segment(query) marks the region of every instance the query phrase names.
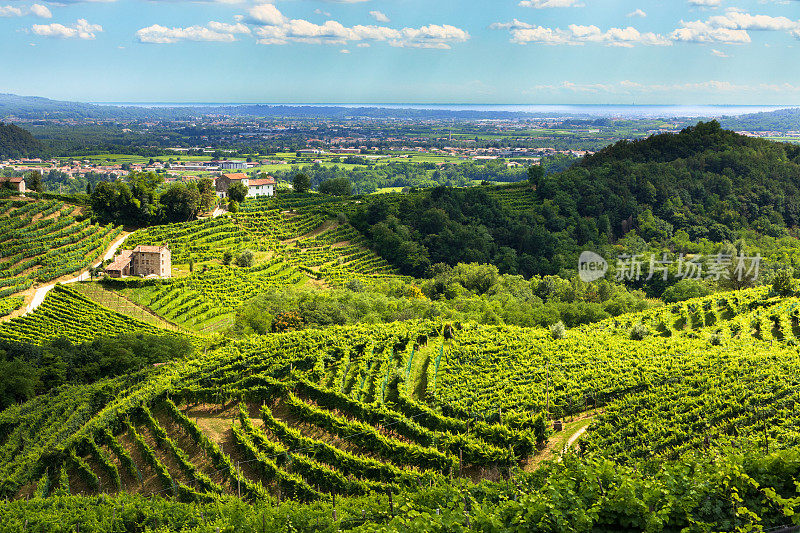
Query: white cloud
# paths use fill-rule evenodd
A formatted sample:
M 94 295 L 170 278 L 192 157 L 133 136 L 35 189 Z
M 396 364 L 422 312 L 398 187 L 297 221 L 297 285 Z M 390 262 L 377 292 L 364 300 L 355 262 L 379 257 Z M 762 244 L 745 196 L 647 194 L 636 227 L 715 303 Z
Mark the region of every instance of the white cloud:
M 375 11 L 370 11 L 369 13 L 375 20 L 379 22 L 386 23 L 390 22 L 390 18 L 385 14 L 380 11 L 374 10 Z
M 183 28 L 178 27 L 168 28 L 157 24 L 138 30 L 136 36 L 140 43 L 169 44 L 181 41 L 220 42 L 231 42 L 236 40 L 235 34 L 251 34 L 250 28 L 241 23 L 232 24 L 210 21 L 206 27 L 197 25 Z
M 50 10 L 46 6 L 39 4 L 32 4 L 30 8 L 30 13 L 38 17 L 43 18 L 52 18 L 52 14 Z
M 721 51 L 714 49 L 712 49 L 711 52 L 714 56 L 722 58 L 726 58 L 730 57 L 729 55 Z
M 350 50 L 346 49 L 342 49 L 341 51 L 340 49 L 340 53 L 345 54 L 350 54 Z
M 250 18 L 257 21 L 262 25 L 256 31 L 259 44 L 282 45 L 294 42 L 314 44 L 345 45 L 350 42 L 360 43 L 365 41 L 386 42 L 392 46 L 403 47 L 449 49 L 453 43 L 464 42 L 470 38 L 469 34 L 465 31 L 450 25 L 430 25 L 417 28 L 408 28 L 397 29 L 384 26 L 370 25 L 358 25 L 349 27 L 331 19 L 319 25 L 303 19 L 287 19 L 273 4 L 262 4 L 251 9 Z
M 33 4 L 29 7 L 16 7 L 8 5 L 6 6 L 0 6 L 0 17 L 19 17 L 27 15 L 31 15 L 43 18 L 52 18 L 52 14 L 46 6 L 39 4 Z
M 32 25 L 32 32 L 41 36 L 64 39 L 75 38 L 87 40 L 94 39 L 97 32 L 103 32 L 102 25 L 90 24 L 86 19 L 78 19 L 75 25 L 67 26 L 57 23 L 42 25 Z
M 324 11 L 321 9 L 318 8 L 314 10 L 314 13 L 318 15 L 329 17 L 331 16 L 331 13 Z
M 582 7 L 585 5 L 579 0 L 522 0 L 517 4 L 521 7 L 528 7 L 536 9 L 567 7 Z
M 253 7 L 249 10 L 249 14 L 252 21 L 256 23 L 271 25 L 279 25 L 285 23 L 287 20 L 285 16 L 272 4 L 261 4 Z
M 693 6 L 708 7 L 716 7 L 721 5 L 721 0 L 689 0 L 689 4 Z
M 758 31 L 787 31 L 798 37 L 800 33 L 800 21 L 794 21 L 784 16 L 753 15 L 734 9 L 730 9 L 723 15 L 710 16 L 706 21 L 681 21 L 681 26 L 672 32 L 670 38 L 676 41 L 704 43 L 718 43 L 741 44 L 751 43 L 751 38 L 747 30 Z
M 239 34 L 251 34 L 251 29 L 243 23 L 238 23 L 234 24 L 212 21 L 208 23 L 209 29 L 222 33 Z
M 620 28 L 610 28 L 606 32 L 593 25 L 586 26 L 572 24 L 567 29 L 533 26 L 515 19 L 509 23 L 496 23 L 491 25 L 491 29 L 505 29 L 510 31 L 512 42 L 519 44 L 576 45 L 591 43 L 603 44 L 608 46 L 629 47 L 637 45 L 646 45 L 667 46 L 672 43 L 664 36 L 650 32 L 643 33 L 632 27 Z
M 18 17 L 23 15 L 22 9 L 8 5 L 6 6 L 0 6 L 0 17 Z
M 629 17 L 634 17 L 645 18 L 647 15 L 645 11 L 639 8 L 638 8 L 633 11 L 627 14 L 626 16 Z

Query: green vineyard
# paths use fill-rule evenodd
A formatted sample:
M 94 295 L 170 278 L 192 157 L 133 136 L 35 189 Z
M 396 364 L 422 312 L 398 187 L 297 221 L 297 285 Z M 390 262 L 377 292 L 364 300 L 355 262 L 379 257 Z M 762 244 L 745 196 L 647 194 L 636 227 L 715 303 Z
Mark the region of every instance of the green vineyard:
M 163 330 L 100 306 L 85 297 L 75 290 L 65 285 L 56 285 L 46 296 L 44 302 L 31 313 L 23 317 L 14 318 L 2 324 L 0 328 L 0 340 L 33 344 L 40 344 L 56 338 L 63 337 L 75 342 L 90 340 L 100 335 L 116 335 L 141 331 L 157 334 Z
M 40 283 L 44 283 L 86 268 L 99 258 L 122 231 L 120 227 L 100 226 L 79 217 L 73 206 L 54 201 L 34 201 L 2 199 L 0 203 L 0 298 L 20 292 Z

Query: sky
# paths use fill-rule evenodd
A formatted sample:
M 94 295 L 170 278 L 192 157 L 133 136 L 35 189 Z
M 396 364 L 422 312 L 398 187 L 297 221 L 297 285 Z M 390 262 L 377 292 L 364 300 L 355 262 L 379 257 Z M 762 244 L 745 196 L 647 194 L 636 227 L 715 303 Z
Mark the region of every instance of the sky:
M 0 92 L 91 102 L 410 103 L 521 104 L 800 104 L 800 0 L 271 0 L 188 1 L 184 0 L 61 0 L 57 2 L 0 0 Z

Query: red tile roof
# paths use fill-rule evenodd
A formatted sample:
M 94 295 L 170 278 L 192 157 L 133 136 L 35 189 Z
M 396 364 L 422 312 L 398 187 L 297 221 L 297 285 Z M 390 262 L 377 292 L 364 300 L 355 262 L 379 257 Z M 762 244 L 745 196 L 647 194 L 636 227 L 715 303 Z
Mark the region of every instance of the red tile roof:
M 227 178 L 227 179 L 235 181 L 238 180 L 247 179 L 248 177 L 246 174 L 242 173 L 224 173 L 226 174 L 222 174 L 222 176 Z
M 252 179 L 248 182 L 249 186 L 272 185 L 276 184 L 275 183 L 275 179 L 271 177 L 263 179 Z
M 140 245 L 138 245 L 132 252 L 136 252 L 158 253 L 162 251 L 162 249 L 169 249 L 165 246 Z
M 123 250 L 121 254 L 111 263 L 105 268 L 106 271 L 111 270 L 117 271 L 121 271 L 129 264 L 132 253 L 130 250 Z

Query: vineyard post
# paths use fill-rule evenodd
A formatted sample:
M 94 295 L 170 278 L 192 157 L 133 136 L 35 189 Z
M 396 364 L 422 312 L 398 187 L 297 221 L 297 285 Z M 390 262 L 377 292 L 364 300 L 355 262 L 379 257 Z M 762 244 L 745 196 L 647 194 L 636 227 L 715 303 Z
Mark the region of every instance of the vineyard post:
M 459 477 L 463 477 L 463 452 L 462 448 L 459 448 Z
M 237 490 L 238 498 L 241 499 L 241 480 L 240 467 L 240 463 L 238 460 L 236 465 L 237 475 Z
M 336 495 L 334 492 L 332 495 L 332 513 L 333 521 L 336 522 L 337 520 L 336 499 Z
M 549 394 L 550 382 L 549 361 L 549 357 L 546 364 L 547 379 L 546 394 L 546 416 L 549 420 L 550 412 L 549 406 L 550 404 L 550 396 Z
M 394 517 L 393 495 L 390 488 L 387 488 L 387 492 L 389 497 L 390 515 L 393 519 Z

